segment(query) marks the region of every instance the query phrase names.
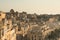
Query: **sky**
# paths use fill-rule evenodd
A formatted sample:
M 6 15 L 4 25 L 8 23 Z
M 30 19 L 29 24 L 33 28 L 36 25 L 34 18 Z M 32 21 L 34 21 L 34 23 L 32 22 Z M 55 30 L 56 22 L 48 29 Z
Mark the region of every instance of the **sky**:
M 60 0 L 0 0 L 0 11 L 9 12 L 11 10 L 9 9 L 14 9 L 14 10 L 19 12 L 26 11 L 27 13 L 31 13 L 31 14 L 35 13 L 40 14 L 58 14 L 56 13 L 60 14 Z

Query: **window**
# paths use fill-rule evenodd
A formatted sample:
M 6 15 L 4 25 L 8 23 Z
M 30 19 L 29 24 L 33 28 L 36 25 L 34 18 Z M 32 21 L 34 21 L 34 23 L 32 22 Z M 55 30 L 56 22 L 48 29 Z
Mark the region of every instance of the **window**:
M 19 31 L 22 29 L 18 28 L 18 32 Z
M 5 19 L 3 17 L 2 21 L 4 26 Z
M 4 29 L 2 29 L 2 36 L 4 36 Z
M 8 39 L 3 39 L 6 40 Z
M 20 25 L 19 27 L 18 25 L 18 31 L 22 30 L 21 29 Z
M 1 28 L 0 30 L 0 40 L 1 38 Z
M 32 36 L 32 40 L 33 40 L 33 34 Z
M 36 40 L 36 35 L 33 37 L 35 37 L 34 40 Z
M 7 24 L 7 29 L 9 29 L 9 24 Z
M 1 13 L 0 15 L 1 17 Z

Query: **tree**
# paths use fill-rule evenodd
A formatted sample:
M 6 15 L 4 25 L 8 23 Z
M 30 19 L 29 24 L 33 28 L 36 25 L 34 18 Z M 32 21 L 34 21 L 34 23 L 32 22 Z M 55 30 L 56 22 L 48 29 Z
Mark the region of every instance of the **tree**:
M 14 13 L 14 10 L 12 9 L 9 11 L 12 13 Z

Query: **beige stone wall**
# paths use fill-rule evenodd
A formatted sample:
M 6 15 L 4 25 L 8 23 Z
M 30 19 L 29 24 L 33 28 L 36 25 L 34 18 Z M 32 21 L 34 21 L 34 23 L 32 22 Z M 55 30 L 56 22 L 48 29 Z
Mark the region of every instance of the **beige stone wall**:
M 5 18 L 6 15 L 5 12 L 0 12 L 0 21 L 4 18 Z
M 11 40 L 16 40 L 16 35 L 14 31 L 16 30 L 12 30 L 7 32 L 6 32 L 4 36 L 3 35 L 2 40 L 6 40 L 4 39 Z

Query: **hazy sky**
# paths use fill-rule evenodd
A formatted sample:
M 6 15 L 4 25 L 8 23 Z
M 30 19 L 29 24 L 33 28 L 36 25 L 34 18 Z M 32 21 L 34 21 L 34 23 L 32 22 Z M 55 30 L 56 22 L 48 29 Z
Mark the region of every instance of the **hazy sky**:
M 35 13 L 39 14 L 42 13 L 40 14 L 45 13 L 60 13 L 60 0 L 0 0 L 0 11 L 7 11 L 7 13 L 10 9 L 14 9 L 16 11 L 22 12 L 20 11 L 25 11 L 29 13 Z

